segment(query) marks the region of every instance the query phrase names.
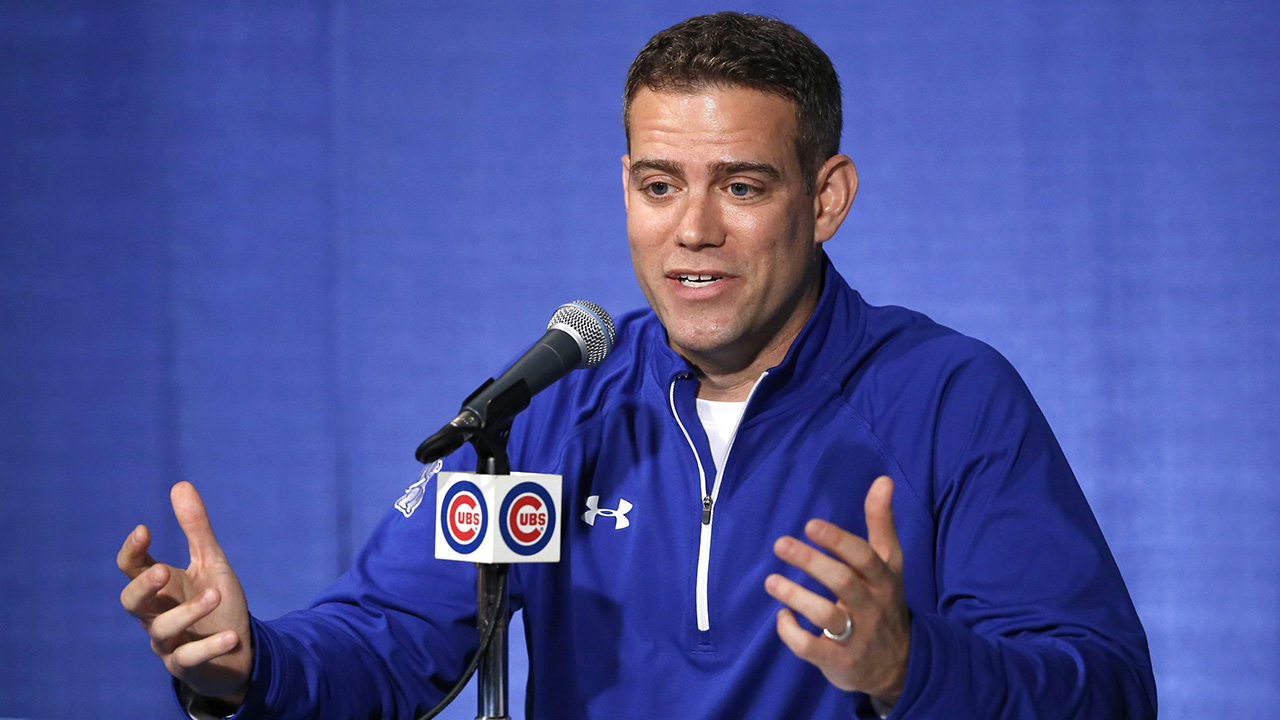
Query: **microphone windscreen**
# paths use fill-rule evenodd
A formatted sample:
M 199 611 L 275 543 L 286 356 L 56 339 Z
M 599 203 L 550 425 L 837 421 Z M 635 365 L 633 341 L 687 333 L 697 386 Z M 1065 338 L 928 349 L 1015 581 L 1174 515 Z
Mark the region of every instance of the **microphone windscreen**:
M 614 323 L 608 313 L 600 306 L 592 302 L 580 300 L 565 304 L 557 308 L 548 325 L 548 330 L 555 328 L 565 330 L 579 340 L 582 348 L 583 367 L 592 368 L 601 364 L 612 350 L 616 336 Z

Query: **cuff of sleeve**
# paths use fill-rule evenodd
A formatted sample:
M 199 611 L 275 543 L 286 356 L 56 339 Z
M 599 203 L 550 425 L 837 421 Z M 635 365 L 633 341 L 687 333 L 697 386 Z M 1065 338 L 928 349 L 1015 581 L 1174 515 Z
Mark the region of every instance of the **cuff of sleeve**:
M 965 707 L 961 699 L 949 696 L 955 693 L 955 683 L 967 684 L 968 680 L 964 675 L 972 671 L 970 658 L 963 640 L 955 635 L 955 629 L 941 616 L 913 612 L 911 623 L 911 635 L 907 673 L 902 691 L 889 716 L 893 718 L 928 716 L 937 711 L 947 714 L 946 708 Z
M 942 678 L 938 678 L 929 683 L 931 675 L 939 669 L 933 666 L 936 646 L 935 629 L 931 625 L 939 618 L 916 612 L 911 615 L 911 634 L 907 671 L 902 691 L 894 705 L 886 706 L 864 694 L 864 701 L 858 704 L 857 715 L 860 720 L 876 720 L 911 717 L 922 706 L 928 707 L 932 702 L 928 697 Z

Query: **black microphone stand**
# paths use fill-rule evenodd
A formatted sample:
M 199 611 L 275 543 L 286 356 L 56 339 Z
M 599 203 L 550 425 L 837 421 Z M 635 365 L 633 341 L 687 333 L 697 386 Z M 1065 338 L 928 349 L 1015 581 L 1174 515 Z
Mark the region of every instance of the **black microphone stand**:
M 508 712 L 508 648 L 507 629 L 509 621 L 508 564 L 475 563 L 478 570 L 477 593 L 477 625 L 481 638 L 477 656 L 454 688 L 441 703 L 422 718 L 432 718 L 454 699 L 473 671 L 478 672 L 477 720 L 510 720 Z M 448 425 L 423 443 L 417 454 L 419 460 L 428 463 L 450 453 L 466 442 L 470 442 L 477 453 L 477 473 L 488 475 L 510 475 L 510 463 L 506 448 L 510 424 L 494 434 L 478 427 Z
M 477 720 L 508 720 L 508 649 L 507 628 L 509 621 L 508 564 L 475 563 L 478 569 L 477 596 L 478 614 L 477 623 L 481 639 L 477 670 L 479 678 Z M 529 405 L 531 395 L 527 383 L 522 379 L 487 401 L 483 416 L 463 414 L 421 443 L 414 456 L 427 465 L 451 453 L 466 442 L 470 442 L 477 453 L 477 473 L 488 475 L 511 475 L 507 444 L 511 423 L 515 416 Z M 464 401 L 464 406 L 495 381 L 491 377 Z M 425 717 L 432 717 L 454 698 L 451 694 Z M 486 417 L 497 429 L 491 430 L 485 427 Z M 458 684 L 465 683 L 466 676 Z
M 509 600 L 507 580 L 509 565 L 505 563 L 492 564 L 476 563 L 478 570 L 477 597 L 478 610 L 477 623 L 482 637 L 488 629 L 490 636 L 488 644 L 480 648 L 482 655 L 478 670 L 477 720 L 508 720 L 508 646 Z M 490 475 L 510 475 L 509 459 L 506 450 L 507 433 L 503 432 L 496 437 L 486 433 L 472 434 L 471 441 L 478 455 L 476 473 Z M 492 628 L 485 627 L 488 618 L 495 624 Z

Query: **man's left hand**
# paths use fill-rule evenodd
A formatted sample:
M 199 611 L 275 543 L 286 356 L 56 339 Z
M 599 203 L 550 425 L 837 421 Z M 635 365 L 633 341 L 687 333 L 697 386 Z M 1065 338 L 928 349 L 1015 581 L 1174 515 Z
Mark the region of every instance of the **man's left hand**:
M 766 592 L 786 605 L 777 615 L 777 631 L 781 639 L 798 657 L 816 666 L 839 689 L 865 692 L 888 706 L 896 703 L 906 677 L 910 638 L 910 615 L 905 601 L 902 549 L 898 539 L 891 506 L 893 481 L 883 475 L 872 484 L 865 501 L 867 541 L 822 519 L 810 520 L 805 527 L 806 536 L 829 555 L 787 535 L 778 539 L 774 547 L 777 556 L 805 572 L 832 592 L 835 600 L 813 592 L 779 574 L 771 574 L 765 581 Z M 806 631 L 798 623 L 793 611 L 839 637 L 852 622 L 852 632 L 840 640 Z

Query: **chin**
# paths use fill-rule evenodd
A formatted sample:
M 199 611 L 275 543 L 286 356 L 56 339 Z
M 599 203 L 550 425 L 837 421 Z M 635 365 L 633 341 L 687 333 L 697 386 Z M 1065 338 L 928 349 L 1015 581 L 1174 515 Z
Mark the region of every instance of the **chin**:
M 686 323 L 667 327 L 668 340 L 670 344 L 679 349 L 690 353 L 702 355 L 713 354 L 723 349 L 731 344 L 733 339 L 731 331 L 720 324 L 709 324 Z

